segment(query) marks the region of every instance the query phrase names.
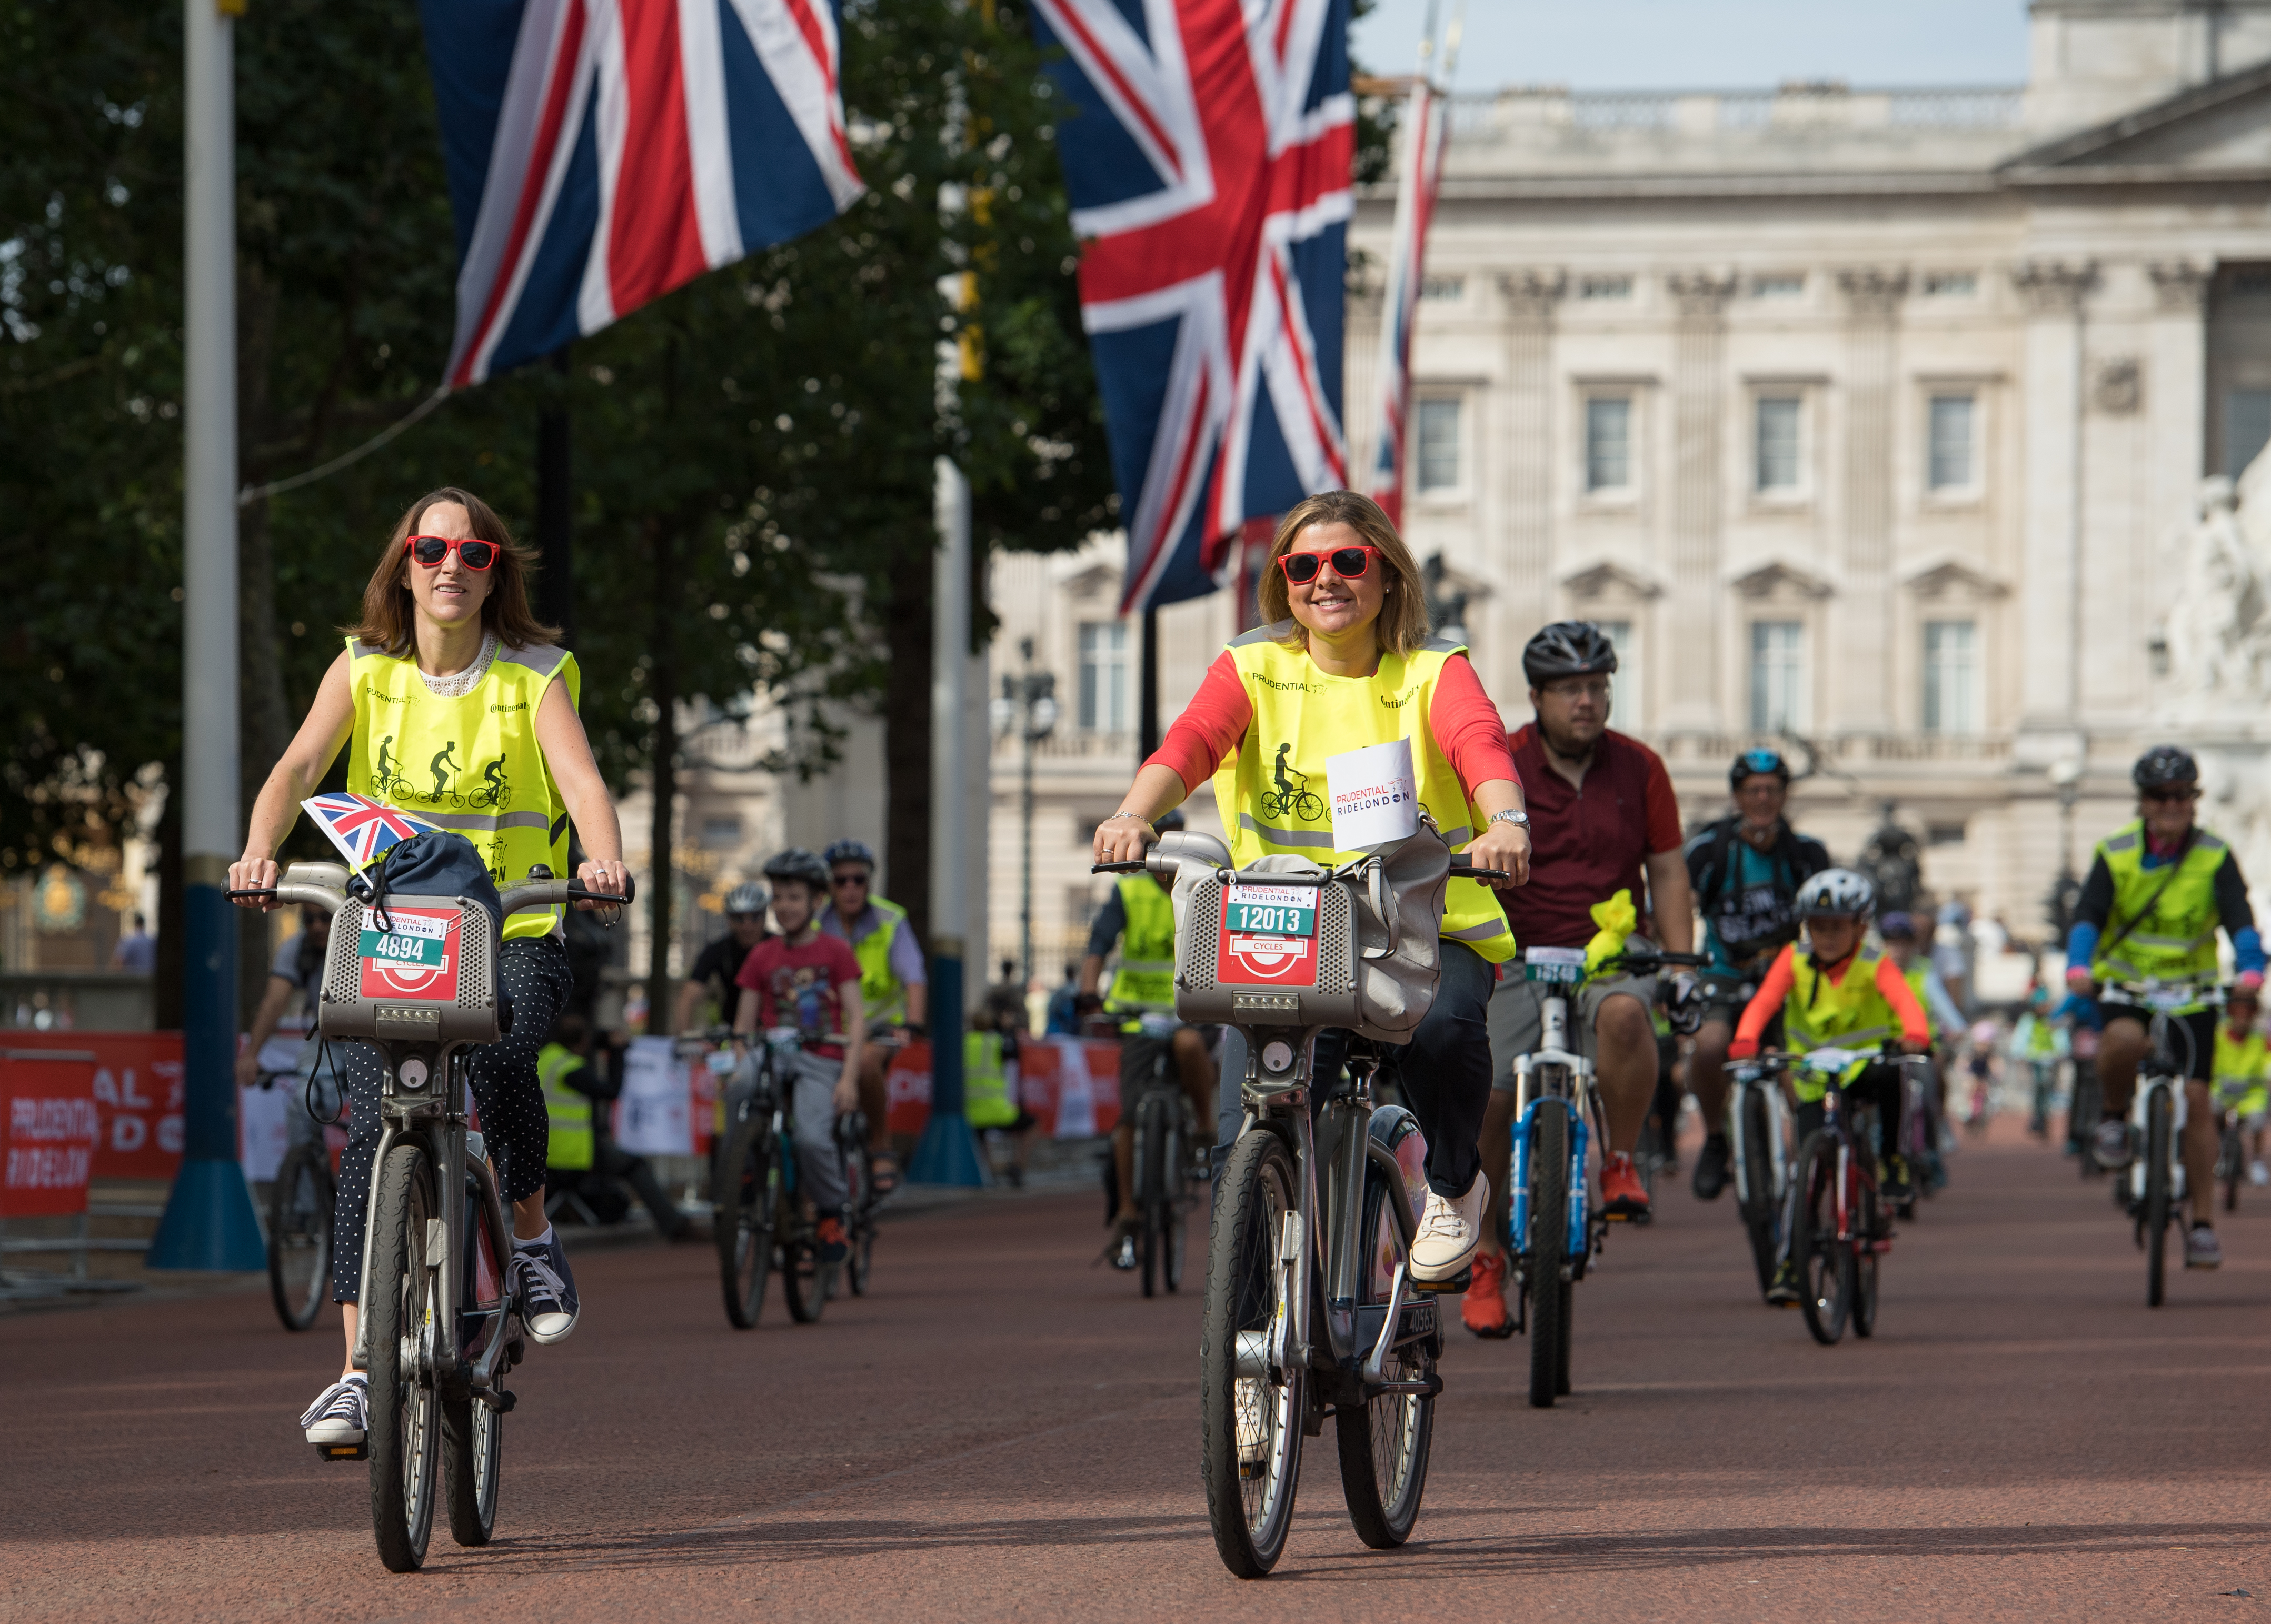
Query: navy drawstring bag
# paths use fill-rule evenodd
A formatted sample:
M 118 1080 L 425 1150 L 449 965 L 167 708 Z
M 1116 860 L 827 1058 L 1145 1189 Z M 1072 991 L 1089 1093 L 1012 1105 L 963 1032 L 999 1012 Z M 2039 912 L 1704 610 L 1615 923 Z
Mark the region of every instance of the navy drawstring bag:
M 490 915 L 498 937 L 502 936 L 503 912 L 499 890 L 475 846 L 462 835 L 444 831 L 428 831 L 395 843 L 359 877 L 367 889 L 366 905 L 385 929 L 385 902 L 389 893 L 406 897 L 464 898 L 482 906 Z

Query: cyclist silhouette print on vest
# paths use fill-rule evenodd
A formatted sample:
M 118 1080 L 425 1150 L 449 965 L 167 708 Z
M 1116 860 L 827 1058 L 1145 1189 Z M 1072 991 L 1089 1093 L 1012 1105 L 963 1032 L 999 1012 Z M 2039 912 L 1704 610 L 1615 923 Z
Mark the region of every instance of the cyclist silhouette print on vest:
M 464 770 L 454 761 L 455 741 L 450 741 L 431 758 L 429 765 L 435 782 L 429 800 L 440 801 L 448 791 L 449 784 L 448 775 L 443 771 L 444 764 L 456 771 Z
M 393 736 L 391 733 L 381 739 L 376 758 L 376 767 L 377 780 L 383 785 L 391 782 L 395 773 L 397 764 L 391 760 L 390 750 Z

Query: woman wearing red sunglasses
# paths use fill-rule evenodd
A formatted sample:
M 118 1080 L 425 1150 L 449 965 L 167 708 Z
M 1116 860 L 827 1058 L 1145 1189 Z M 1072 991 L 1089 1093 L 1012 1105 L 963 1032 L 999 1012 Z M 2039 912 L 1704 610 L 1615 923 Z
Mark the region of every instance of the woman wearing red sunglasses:
M 530 612 L 526 577 L 532 561 L 488 504 L 464 490 L 446 487 L 419 499 L 398 520 L 365 588 L 361 621 L 324 679 L 306 719 L 257 797 L 242 858 L 230 867 L 231 889 L 269 888 L 278 881 L 277 849 L 343 747 L 348 749 L 347 788 L 402 808 L 472 840 L 500 886 L 523 882 L 536 863 L 566 874 L 570 819 L 591 857 L 577 872 L 591 890 L 622 895 L 626 879 L 618 821 L 577 711 L 581 678 L 575 659 Z M 531 1336 L 555 1342 L 572 1330 L 578 1307 L 572 1276 L 544 1211 L 548 1122 L 535 1060 L 573 986 L 558 918 L 530 909 L 506 920 L 498 974 L 516 1015 L 508 1036 L 474 1051 L 469 1071 L 490 1154 L 514 1211 L 515 1259 Z M 341 1045 L 350 1102 L 349 1144 L 341 1161 L 333 1233 L 332 1295 L 342 1306 L 349 1365 L 301 1419 L 309 1441 L 320 1444 L 361 1443 L 368 1423 L 366 1378 L 352 1367 L 368 1188 L 379 1133 L 380 1061 L 366 1044 Z
M 1358 854 L 1336 853 L 1323 789 L 1329 756 L 1396 739 L 1411 740 L 1419 799 L 1456 848 L 1524 883 L 1530 846 L 1519 781 L 1500 718 L 1459 644 L 1431 636 L 1420 574 L 1406 545 L 1379 506 L 1345 489 L 1309 497 L 1287 514 L 1276 533 L 1259 588 L 1264 626 L 1232 641 L 1093 842 L 1097 861 L 1136 860 L 1157 838 L 1150 823 L 1210 777 L 1237 864 L 1282 853 L 1338 863 Z M 1399 1059 L 1400 1084 L 1426 1139 L 1430 1195 L 1411 1255 L 1413 1276 L 1435 1282 L 1456 1278 L 1475 1254 L 1490 1191 L 1477 1151 L 1492 1079 L 1485 1016 L 1497 964 L 1512 957 L 1515 944 L 1496 899 L 1477 881 L 1453 879 L 1446 893 L 1441 977 L 1433 1005 Z M 1236 1087 L 1221 1090 L 1222 1143 L 1235 1138 L 1241 1106 Z M 1225 1034 L 1223 1076 L 1244 1075 L 1243 1039 Z M 1319 1075 L 1338 1069 L 1340 1033 L 1320 1039 Z

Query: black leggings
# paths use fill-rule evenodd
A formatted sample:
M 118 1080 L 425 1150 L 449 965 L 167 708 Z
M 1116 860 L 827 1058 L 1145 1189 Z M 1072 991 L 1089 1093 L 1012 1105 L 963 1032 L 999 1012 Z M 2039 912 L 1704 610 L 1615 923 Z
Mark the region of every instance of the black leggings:
M 1873 1105 L 1877 1120 L 1877 1143 L 1873 1148 L 1880 1157 L 1898 1149 L 1904 1093 L 1902 1070 L 1896 1061 L 1873 1061 L 1857 1080 L 1842 1090 L 1845 1110 Z M 1802 1145 L 1806 1136 L 1823 1126 L 1827 1112 L 1822 1101 L 1798 1104 L 1795 1114 L 1798 1141 Z M 1867 1142 L 1856 1133 L 1856 1143 L 1868 1149 Z
M 513 1029 L 506 1037 L 469 1051 L 469 1079 L 488 1158 L 496 1168 L 507 1202 L 522 1200 L 544 1188 L 549 1121 L 536 1068 L 536 1057 L 573 989 L 566 949 L 556 937 L 507 939 L 498 964 L 501 989 L 513 1007 Z M 373 1160 L 381 1135 L 379 1100 L 384 1069 L 376 1048 L 363 1042 L 332 1044 L 351 1106 L 348 1142 L 339 1165 L 333 1230 L 332 1300 L 346 1304 L 358 1300 L 367 1210 Z

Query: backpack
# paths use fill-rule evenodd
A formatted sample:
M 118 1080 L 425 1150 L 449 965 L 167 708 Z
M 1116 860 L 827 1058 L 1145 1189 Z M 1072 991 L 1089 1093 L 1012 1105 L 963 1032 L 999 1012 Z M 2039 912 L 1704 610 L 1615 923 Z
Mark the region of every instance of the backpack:
M 496 937 L 501 939 L 503 921 L 501 897 L 491 874 L 473 844 L 462 835 L 444 831 L 429 831 L 394 843 L 360 878 L 369 890 L 365 899 L 372 914 L 383 918 L 386 897 L 391 893 L 407 898 L 462 898 L 480 905 L 491 917 Z
M 1731 894 L 1737 880 L 1739 815 L 1722 818 L 1710 828 L 1709 845 L 1701 854 L 1701 864 L 1690 867 L 1695 883 L 1697 913 L 1709 923 L 1713 920 L 1716 910 Z M 1766 853 L 1775 890 L 1783 902 L 1794 899 L 1798 887 L 1813 874 L 1831 867 L 1826 849 L 1819 842 L 1798 835 L 1785 820 L 1773 846 Z M 1796 940 L 1797 931 L 1788 930 L 1747 942 L 1725 942 L 1729 951 L 1746 956 Z

